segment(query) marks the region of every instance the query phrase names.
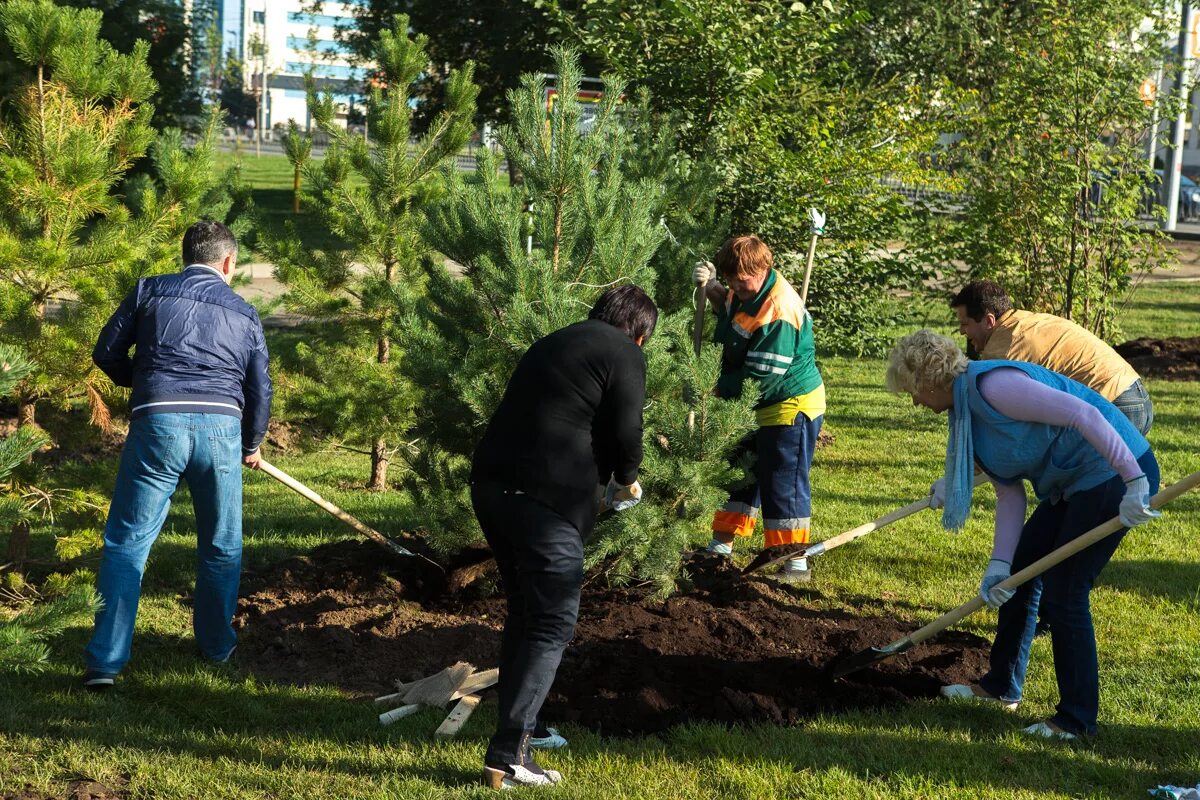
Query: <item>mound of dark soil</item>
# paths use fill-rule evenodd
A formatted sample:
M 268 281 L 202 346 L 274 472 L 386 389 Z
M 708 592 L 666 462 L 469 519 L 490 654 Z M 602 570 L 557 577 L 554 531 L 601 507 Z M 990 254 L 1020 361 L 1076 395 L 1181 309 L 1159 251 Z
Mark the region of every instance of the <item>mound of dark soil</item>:
M 1115 349 L 1141 376 L 1167 380 L 1186 381 L 1200 380 L 1200 337 L 1171 337 L 1162 339 L 1141 338 L 1118 345 Z
M 804 602 L 810 591 L 785 588 L 761 578 L 745 578 L 725 559 L 701 557 L 690 563 L 690 577 L 678 595 L 657 602 L 643 589 L 604 591 L 585 587 L 576 639 L 567 652 L 546 706 L 547 719 L 569 721 L 612 734 L 656 731 L 689 720 L 790 723 L 819 712 L 874 707 L 935 695 L 939 685 L 977 678 L 986 668 L 986 642 L 978 637 L 952 632 L 896 658 L 837 681 L 828 676 L 826 665 L 835 657 L 896 640 L 916 627 L 889 617 L 865 618 L 813 609 Z M 393 559 L 371 543 L 348 541 L 318 547 L 307 557 L 290 560 L 246 579 L 237 623 L 244 627 L 238 661 L 260 676 L 286 682 L 334 684 L 356 694 L 373 695 L 391 692 L 393 681 L 420 678 L 462 659 L 483 668 L 496 665 L 505 604 L 498 598 L 468 598 L 447 592 L 445 574 L 419 559 Z

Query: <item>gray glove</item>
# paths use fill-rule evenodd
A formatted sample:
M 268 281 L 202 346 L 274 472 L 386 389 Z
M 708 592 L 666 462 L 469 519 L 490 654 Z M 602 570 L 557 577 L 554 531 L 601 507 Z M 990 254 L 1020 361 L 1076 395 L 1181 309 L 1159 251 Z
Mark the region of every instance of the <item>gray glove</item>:
M 694 284 L 705 287 L 716 280 L 716 268 L 712 263 L 705 261 L 696 262 L 692 277 Z
M 623 485 L 617 483 L 611 477 L 605 491 L 604 505 L 618 512 L 631 508 L 641 502 L 642 490 L 639 482 L 635 480 L 633 484 Z
M 1126 491 L 1119 508 L 1119 516 L 1122 523 L 1128 529 L 1160 517 L 1161 513 L 1150 508 L 1149 482 L 1144 474 L 1126 482 Z
M 939 509 L 945 506 L 946 491 L 945 484 L 945 478 L 943 477 L 935 481 L 930 488 L 929 501 L 929 507 L 932 509 Z
M 989 563 L 981 582 L 979 594 L 981 598 L 989 608 L 996 609 L 1012 598 L 1015 593 L 1013 589 L 1000 588 L 996 585 L 1011 576 L 1011 567 L 1008 562 L 992 558 Z

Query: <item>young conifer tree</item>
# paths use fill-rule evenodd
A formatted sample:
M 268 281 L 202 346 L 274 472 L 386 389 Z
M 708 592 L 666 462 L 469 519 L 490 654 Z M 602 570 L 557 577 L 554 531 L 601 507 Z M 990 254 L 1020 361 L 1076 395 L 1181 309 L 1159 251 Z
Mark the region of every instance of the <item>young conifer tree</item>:
M 218 112 L 211 113 L 198 143 L 186 147 L 177 129 L 157 134 L 150 124 L 154 109 L 148 100 L 157 89 L 146 63 L 147 48 L 140 42 L 129 55 L 119 54 L 98 37 L 101 12 L 58 7 L 47 1 L 17 0 L 0 6 L 0 26 L 4 38 L 29 72 L 10 122 L 0 121 L 0 322 L 8 339 L 21 343 L 38 366 L 16 388 L 21 424 L 36 423 L 35 405 L 43 399 L 64 406 L 84 394 L 90 402 L 93 422 L 106 427 L 109 417 L 104 391 L 110 382 L 91 364 L 91 351 L 100 327 L 138 278 L 178 268 L 178 241 L 186 227 L 202 216 L 224 220 L 235 214 L 240 193 L 234 174 L 218 175 L 215 164 L 215 139 L 221 123 Z M 134 162 L 149 152 L 152 174 L 125 180 Z
M 36 671 L 44 666 L 50 654 L 44 640 L 57 634 L 86 614 L 97 611 L 98 601 L 91 587 L 77 586 L 57 599 L 25 609 L 10 619 L 0 621 L 0 671 Z M 25 426 L 0 440 L 0 482 L 7 482 L 12 471 L 47 441 L 44 434 L 33 426 Z M 8 345 L 0 345 L 0 397 L 8 397 L 16 387 L 34 372 L 34 367 L 19 349 Z M 26 506 L 19 497 L 2 494 L 0 498 L 0 530 L 8 530 L 20 521 Z M 0 569 L 5 584 L 13 582 L 21 586 L 20 573 L 6 574 Z
M 622 82 L 609 78 L 604 98 L 585 126 L 577 101 L 581 70 L 573 53 L 556 50 L 557 95 L 547 115 L 548 88 L 543 75 L 525 75 L 520 89 L 510 94 L 513 124 L 499 131 L 501 156 L 481 152 L 473 182 L 447 171 L 448 195 L 429 215 L 428 236 L 432 246 L 463 266 L 461 277 L 450 276 L 434 260 L 426 260 L 428 296 L 406 316 L 407 375 L 422 391 L 407 487 L 416 499 L 414 520 L 437 550 L 453 551 L 479 538 L 468 498 L 469 457 L 521 356 L 536 339 L 584 318 L 593 302 L 608 287 L 631 282 L 652 291 L 658 282 L 653 259 L 667 237 L 661 221 L 663 176 L 637 157 L 627 127 L 637 119 L 622 120 Z M 726 454 L 754 422 L 747 403 L 718 402 L 709 395 L 719 369 L 717 348 L 707 346 L 699 359 L 692 354 L 689 330 L 691 311 L 660 317 L 658 331 L 647 345 L 648 375 L 645 459 L 640 472 L 646 499 L 630 512 L 615 515 L 599 523 L 589 549 L 590 564 L 602 566 L 612 580 L 650 579 L 666 592 L 674 585 L 682 553 L 724 497 L 720 487 L 740 479 L 743 465 L 729 465 Z M 524 180 L 514 188 L 497 168 L 502 159 L 516 166 Z M 697 411 L 694 428 L 687 427 L 688 410 Z M 690 273 L 689 263 L 673 267 Z
M 440 191 L 436 170 L 464 146 L 472 133 L 477 90 L 471 64 L 452 73 L 446 84 L 445 110 L 435 118 L 415 145 L 410 144 L 412 109 L 409 104 L 411 86 L 428 66 L 425 36 L 408 37 L 406 16 L 397 16 L 392 30 L 382 32 L 373 52 L 379 75 L 368 102 L 369 140 L 346 131 L 335 122 L 332 97 L 309 92 L 309 109 L 318 127 L 331 137 L 324 158 L 307 165 L 309 224 L 321 226 L 335 245 L 317 251 L 303 247 L 290 223 L 285 237 L 268 239 L 278 278 L 287 286 L 286 305 L 296 312 L 325 323 L 326 335 L 297 347 L 302 370 L 293 403 L 331 427 L 334 435 L 371 448 L 371 489 L 386 489 L 388 465 L 398 439 L 412 425 L 414 396 L 398 369 L 402 354 L 394 347 L 397 312 L 406 297 L 421 293 L 421 260 L 430 254 L 420 230 L 421 210 Z
M 51 316 L 51 304 L 86 291 L 102 269 L 122 258 L 128 246 L 123 224 L 128 213 L 112 192 L 134 161 L 144 155 L 155 136 L 149 122 L 154 109 L 148 101 L 157 88 L 146 62 L 149 46 L 140 41 L 129 55 L 122 55 L 98 37 L 101 12 L 57 7 L 48 0 L 15 0 L 0 6 L 0 25 L 5 43 L 28 69 L 26 87 L 17 95 L 15 123 L 0 127 L 0 281 L 10 301 L 6 333 L 25 347 L 38 366 L 16 390 L 21 424 L 35 424 L 37 401 L 79 383 L 81 358 L 88 326 L 71 312 L 82 310 L 83 303 L 65 304 L 63 313 Z

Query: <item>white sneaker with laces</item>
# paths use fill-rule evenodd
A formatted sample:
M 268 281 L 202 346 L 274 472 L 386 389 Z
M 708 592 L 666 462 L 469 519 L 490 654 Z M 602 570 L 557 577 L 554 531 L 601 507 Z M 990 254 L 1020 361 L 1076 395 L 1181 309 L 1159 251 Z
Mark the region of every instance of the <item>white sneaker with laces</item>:
M 994 697 L 975 685 L 954 684 L 941 687 L 939 692 L 942 697 L 954 700 L 967 700 L 979 702 L 999 704 L 1006 711 L 1014 711 L 1020 706 L 1020 701 L 1006 701 L 1000 698 Z
M 1040 738 L 1051 739 L 1064 740 L 1068 741 L 1078 739 L 1076 735 L 1062 729 L 1053 724 L 1048 721 L 1043 721 L 1024 728 L 1022 732 L 1028 735 Z

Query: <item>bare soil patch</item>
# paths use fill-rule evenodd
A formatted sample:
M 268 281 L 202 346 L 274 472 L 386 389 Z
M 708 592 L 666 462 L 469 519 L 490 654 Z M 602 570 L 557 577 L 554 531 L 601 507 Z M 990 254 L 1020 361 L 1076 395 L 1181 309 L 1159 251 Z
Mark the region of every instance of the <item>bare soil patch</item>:
M 1155 339 L 1144 337 L 1118 345 L 1115 349 L 1143 377 L 1177 381 L 1200 381 L 1200 337 L 1174 337 Z
M 689 577 L 679 594 L 658 602 L 643 587 L 611 590 L 585 586 L 576 638 L 566 653 L 544 713 L 549 721 L 571 721 L 608 734 L 655 732 L 688 721 L 793 723 L 820 712 L 879 707 L 934 695 L 942 684 L 976 679 L 986 669 L 987 641 L 956 631 L 875 667 L 837 681 L 825 669 L 835 656 L 894 641 L 917 626 L 888 617 L 869 617 L 819 610 L 806 603 L 812 590 L 781 587 L 764 578 L 746 578 L 726 559 L 699 556 L 689 564 Z M 449 590 L 447 573 L 419 559 L 393 559 L 372 543 L 342 540 L 246 577 L 236 624 L 243 627 L 237 660 L 243 667 L 264 678 L 296 684 L 331 684 L 361 697 L 394 692 L 394 680 L 415 680 L 463 659 L 485 669 L 497 664 L 504 599 L 481 596 L 487 584 L 480 582 L 457 594 Z

